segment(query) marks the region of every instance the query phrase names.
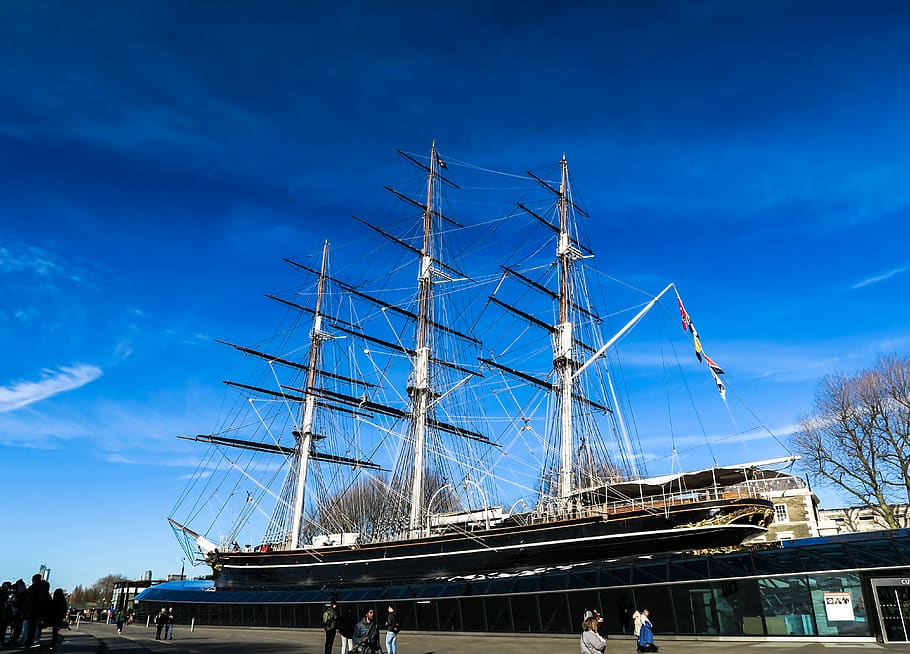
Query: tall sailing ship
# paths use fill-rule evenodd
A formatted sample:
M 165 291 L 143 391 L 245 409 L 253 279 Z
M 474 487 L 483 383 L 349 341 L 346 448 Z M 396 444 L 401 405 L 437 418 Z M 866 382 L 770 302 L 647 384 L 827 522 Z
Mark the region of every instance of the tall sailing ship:
M 577 224 L 588 215 L 573 199 L 567 162 L 563 156 L 553 181 L 531 172 L 523 179 L 549 199 L 538 206 L 524 199 L 505 219 L 525 222 L 511 237 L 532 252 L 477 275 L 468 266 L 500 257 L 501 252 L 481 245 L 494 231 L 489 225 L 466 229 L 448 212 L 447 193 L 459 190 L 434 144 L 427 158 L 401 153 L 421 174 L 420 197 L 387 186 L 412 213 L 410 226 L 362 224 L 398 251 L 397 258 L 369 248 L 357 254 L 362 279 L 346 280 L 334 272 L 328 242 L 313 261 L 286 260 L 308 280 L 295 294 L 268 296 L 286 308 L 288 325 L 263 344 L 229 344 L 256 365 L 258 378 L 227 382 L 239 400 L 216 432 L 184 438 L 208 444 L 207 453 L 168 520 L 189 555 L 211 566 L 218 589 L 290 589 L 428 580 L 503 573 L 652 553 L 730 546 L 763 532 L 773 516 L 772 504 L 760 496 L 763 481 L 776 473 L 753 463 L 648 478 L 645 457 L 620 395 L 617 344 L 664 299 L 674 305 L 705 369 L 723 394 L 722 370 L 702 351 L 697 332 L 673 284 L 637 305 L 628 323 L 612 331 L 591 296 L 592 253 Z M 453 255 L 449 246 L 465 232 L 479 257 Z

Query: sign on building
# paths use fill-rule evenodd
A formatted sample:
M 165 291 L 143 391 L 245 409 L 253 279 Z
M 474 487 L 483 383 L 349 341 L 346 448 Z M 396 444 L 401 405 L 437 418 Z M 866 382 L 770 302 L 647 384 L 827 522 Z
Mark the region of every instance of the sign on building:
M 827 620 L 830 622 L 835 621 L 855 621 L 851 592 L 824 592 L 823 597 L 826 613 Z

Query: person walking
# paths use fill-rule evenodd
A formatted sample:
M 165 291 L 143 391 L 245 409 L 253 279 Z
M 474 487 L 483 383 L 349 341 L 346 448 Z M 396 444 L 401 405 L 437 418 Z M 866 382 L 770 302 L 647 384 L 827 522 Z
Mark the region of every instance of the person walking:
M 158 614 L 155 618 L 156 630 L 156 635 L 155 640 L 162 640 L 162 633 L 166 627 L 167 619 L 167 613 L 165 608 L 162 608 Z
M 640 609 L 636 609 L 632 616 L 633 624 L 633 633 L 635 637 L 636 643 L 637 643 L 640 635 L 640 631 L 642 622 L 642 613 Z
M 341 637 L 341 654 L 352 654 L 354 647 L 352 637 L 357 622 L 351 609 L 346 609 L 339 619 L 337 630 Z
M 330 605 L 323 613 L 323 625 L 325 632 L 325 641 L 324 654 L 331 654 L 337 630 L 339 618 L 340 617 L 336 599 L 332 598 Z
M 374 609 L 369 609 L 362 620 L 358 622 L 354 629 L 353 640 L 355 648 L 354 651 L 358 654 L 373 654 L 380 651 L 379 642 L 379 631 L 378 624 L 375 618 L 375 613 Z
M 125 619 L 125 615 L 122 609 L 116 611 L 115 616 L 115 620 L 118 634 L 122 634 L 122 630 L 124 625 Z
M 164 639 L 173 639 L 173 633 L 175 621 L 175 615 L 174 608 L 170 607 L 167 614 L 166 621 L 165 631 L 165 635 Z
M 28 587 L 23 608 L 24 621 L 23 621 L 24 649 L 39 644 L 41 635 L 42 623 L 50 609 L 50 584 L 38 574 L 32 576 L 32 585 Z
M 598 628 L 599 624 L 596 618 L 590 617 L 583 621 L 583 629 L 580 640 L 580 654 L 604 654 L 606 646 L 606 640 L 601 637 L 598 632 Z
M 7 642 L 7 646 L 20 646 L 20 639 L 24 624 L 23 607 L 27 593 L 27 588 L 23 579 L 20 578 L 13 584 L 11 593 L 7 600 L 14 606 L 13 614 L 13 618 L 10 637 Z
M 654 644 L 653 637 L 653 627 L 649 617 L 650 610 L 646 608 L 642 611 L 640 632 L 637 643 L 637 652 L 657 652 L 659 648 Z
M 70 628 L 66 622 L 68 611 L 68 607 L 65 595 L 62 588 L 58 588 L 54 592 L 51 602 L 50 613 L 48 621 L 52 627 L 52 633 L 49 651 L 54 653 L 59 639 L 59 632 L 61 628 Z
M 8 628 L 12 634 L 13 624 L 17 609 L 16 600 L 17 596 L 13 584 L 8 581 L 4 581 L 0 590 L 0 647 L 5 647 L 7 643 L 6 635 Z
M 400 630 L 400 622 L 396 613 L 394 605 L 390 604 L 387 609 L 388 613 L 386 624 L 387 633 L 386 634 L 386 654 L 397 654 L 397 636 Z

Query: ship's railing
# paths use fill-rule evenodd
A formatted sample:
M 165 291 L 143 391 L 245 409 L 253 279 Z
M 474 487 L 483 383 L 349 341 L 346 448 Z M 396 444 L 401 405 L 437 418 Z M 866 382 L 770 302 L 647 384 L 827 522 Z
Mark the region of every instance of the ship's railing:
M 529 524 L 551 521 L 560 518 L 609 517 L 621 517 L 625 514 L 647 512 L 658 514 L 668 514 L 676 507 L 686 505 L 716 501 L 761 498 L 759 489 L 742 486 L 727 486 L 690 490 L 683 490 L 656 495 L 633 497 L 594 503 L 583 501 L 577 496 L 566 502 L 552 501 L 534 511 L 512 515 L 516 520 Z

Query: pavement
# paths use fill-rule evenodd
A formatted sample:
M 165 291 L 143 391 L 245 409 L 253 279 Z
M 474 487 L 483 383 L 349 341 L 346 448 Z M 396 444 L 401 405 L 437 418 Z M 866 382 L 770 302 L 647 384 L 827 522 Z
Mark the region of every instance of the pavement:
M 155 641 L 155 627 L 147 628 L 143 625 L 130 625 L 124 628 L 123 635 L 117 635 L 115 626 L 96 623 L 82 623 L 79 629 L 62 632 L 57 652 L 67 654 L 323 654 L 325 633 L 320 630 L 243 627 L 200 627 L 192 631 L 186 625 L 176 625 L 174 640 Z M 436 632 L 403 632 L 399 635 L 398 646 L 400 654 L 516 654 L 573 654 L 579 651 L 578 636 L 523 634 L 448 634 Z M 875 642 L 837 641 L 833 642 L 803 641 L 765 641 L 725 639 L 656 639 L 662 654 L 720 654 L 733 650 L 749 650 L 749 654 L 874 654 L 888 650 L 908 651 L 908 646 L 884 646 Z M 630 636 L 612 636 L 608 642 L 606 654 L 634 654 L 636 645 Z M 340 641 L 336 639 L 333 654 L 340 654 Z M 44 638 L 43 648 L 30 652 L 46 652 L 48 638 Z

